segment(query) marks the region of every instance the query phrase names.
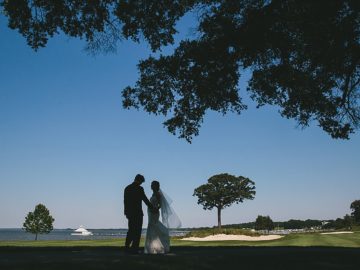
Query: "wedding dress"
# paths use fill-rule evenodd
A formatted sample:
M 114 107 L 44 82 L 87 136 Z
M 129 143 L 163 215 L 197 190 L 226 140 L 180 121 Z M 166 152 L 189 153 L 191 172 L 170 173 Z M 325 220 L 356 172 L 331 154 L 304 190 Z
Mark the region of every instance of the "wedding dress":
M 144 251 L 145 254 L 162 254 L 170 252 L 170 243 L 169 228 L 178 228 L 182 225 L 179 219 L 172 208 L 170 207 L 171 201 L 161 190 L 158 195 L 153 194 L 150 201 L 155 208 L 160 208 L 162 218 L 162 222 L 159 220 L 160 216 L 160 211 L 154 212 L 148 209 L 148 225 L 145 242 Z

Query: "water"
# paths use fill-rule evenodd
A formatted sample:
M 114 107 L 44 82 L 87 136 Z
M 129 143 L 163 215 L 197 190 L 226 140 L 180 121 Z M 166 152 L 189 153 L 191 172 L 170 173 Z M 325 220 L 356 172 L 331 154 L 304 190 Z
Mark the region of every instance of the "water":
M 126 238 L 127 229 L 87 229 L 94 234 L 90 236 L 75 236 L 70 234 L 75 231 L 72 229 L 55 229 L 48 234 L 38 234 L 38 240 L 90 240 L 113 239 Z M 0 241 L 22 241 L 26 240 L 29 241 L 35 239 L 35 234 L 27 233 L 21 229 L 0 229 Z M 181 236 L 185 235 L 188 231 L 182 230 L 170 230 L 170 236 Z M 143 228 L 142 235 L 146 235 L 146 229 Z

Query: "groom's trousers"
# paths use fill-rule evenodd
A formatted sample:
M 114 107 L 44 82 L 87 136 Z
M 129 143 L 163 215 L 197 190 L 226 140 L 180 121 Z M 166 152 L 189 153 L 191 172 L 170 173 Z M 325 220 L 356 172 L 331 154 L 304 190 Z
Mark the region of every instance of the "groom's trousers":
M 140 216 L 128 216 L 128 230 L 126 239 L 125 244 L 125 248 L 130 248 L 135 251 L 137 251 L 138 250 L 140 241 L 142 228 L 143 221 L 143 217 L 142 215 Z

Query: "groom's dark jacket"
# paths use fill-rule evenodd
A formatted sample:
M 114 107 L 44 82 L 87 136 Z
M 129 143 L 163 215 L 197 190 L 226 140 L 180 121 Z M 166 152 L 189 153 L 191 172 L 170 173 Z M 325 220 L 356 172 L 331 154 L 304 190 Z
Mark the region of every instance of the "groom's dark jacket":
M 143 201 L 149 206 L 151 205 L 150 201 L 147 198 L 144 191 L 143 187 L 140 186 L 135 183 L 132 183 L 125 188 L 124 193 L 124 214 L 128 217 L 143 216 L 142 205 L 142 201 Z

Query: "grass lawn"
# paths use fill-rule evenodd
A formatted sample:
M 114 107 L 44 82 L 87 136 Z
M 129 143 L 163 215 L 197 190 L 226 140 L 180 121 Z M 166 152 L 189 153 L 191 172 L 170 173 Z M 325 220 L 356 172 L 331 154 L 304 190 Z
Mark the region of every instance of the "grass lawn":
M 187 246 L 191 247 L 212 246 L 269 246 L 293 246 L 304 247 L 311 246 L 342 247 L 360 248 L 360 231 L 352 234 L 343 234 L 323 235 L 319 233 L 313 233 L 293 234 L 287 235 L 280 239 L 269 241 L 256 241 L 252 242 L 244 241 L 221 241 L 203 242 L 185 241 L 174 238 L 171 241 L 171 246 Z M 56 241 L 0 241 L 0 248 L 7 247 L 122 247 L 124 244 L 124 239 L 112 239 L 110 240 L 100 240 Z M 143 238 L 140 245 L 144 245 L 144 239 Z
M 172 252 L 167 255 L 125 255 L 123 251 L 124 239 L 96 241 L 85 240 L 79 241 L 32 241 L 0 242 L 0 269 L 131 269 L 231 269 L 238 269 L 242 268 L 253 269 L 360 269 L 360 231 L 353 234 L 323 235 L 316 233 L 288 235 L 281 239 L 270 241 L 253 242 L 235 241 L 207 242 L 194 242 L 172 239 Z
M 270 247 L 283 246 L 293 246 L 304 247 L 315 246 L 338 247 L 345 247 L 360 248 L 360 232 L 356 232 L 352 234 L 343 234 L 323 235 L 319 233 L 290 234 L 280 239 L 269 241 L 248 242 L 246 241 L 226 241 L 202 242 L 182 241 L 180 240 L 174 241 L 174 245 L 197 246 L 266 246 Z

